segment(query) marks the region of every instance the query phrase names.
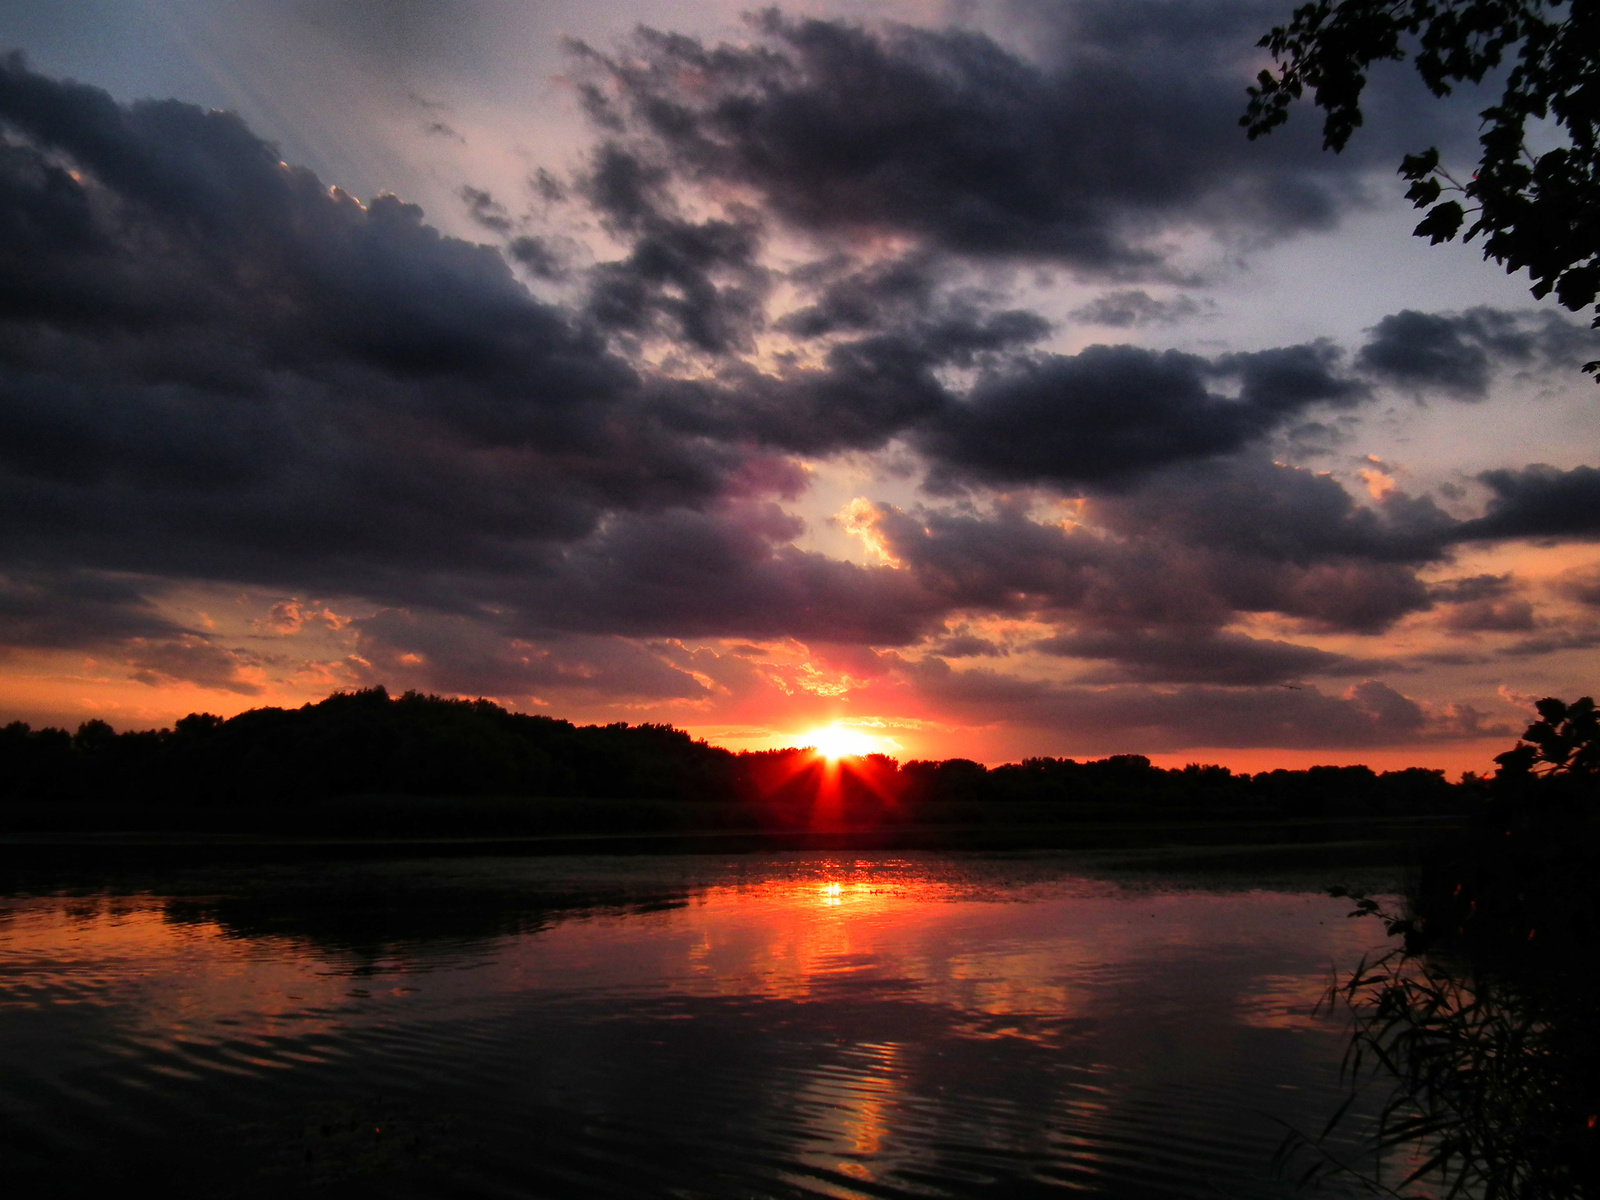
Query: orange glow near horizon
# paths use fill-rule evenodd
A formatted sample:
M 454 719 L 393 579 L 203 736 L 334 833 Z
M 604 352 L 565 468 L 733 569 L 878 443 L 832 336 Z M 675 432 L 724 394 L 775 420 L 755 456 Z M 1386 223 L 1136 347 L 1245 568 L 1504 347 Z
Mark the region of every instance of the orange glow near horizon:
M 784 694 L 758 684 L 709 705 L 694 708 L 670 699 L 659 704 L 619 704 L 603 697 L 497 695 L 488 697 L 512 710 L 563 717 L 577 724 L 660 721 L 732 751 L 813 747 L 827 763 L 879 752 L 900 761 L 968 758 L 991 767 L 1032 757 L 1100 758 L 1113 753 L 1144 753 L 1158 766 L 1180 768 L 1189 762 L 1224 765 L 1237 772 L 1362 763 L 1380 771 L 1416 766 L 1445 770 L 1454 779 L 1464 771 L 1493 772 L 1495 755 L 1509 748 L 1532 718 L 1531 698 L 1542 695 L 1584 695 L 1595 690 L 1579 677 L 1583 660 L 1578 658 L 1570 679 L 1531 679 L 1473 699 L 1495 730 L 1483 735 L 1371 746 L 1293 748 L 1266 746 L 1157 746 L 1137 735 L 1113 741 L 1101 735 L 1088 742 L 1050 729 L 981 721 L 982 712 L 952 712 L 906 685 L 882 680 L 845 701 Z M 0 726 L 14 720 L 71 730 L 90 719 L 106 720 L 119 731 L 168 727 L 189 712 L 210 712 L 227 718 L 252 708 L 317 703 L 335 690 L 385 683 L 393 695 L 428 682 L 384 669 L 347 677 L 300 667 L 287 676 L 225 686 L 134 676 L 130 664 L 55 649 L 14 653 L 0 669 Z
M 801 744 L 816 750 L 823 757 L 834 762 L 845 757 L 855 757 L 882 752 L 884 739 L 871 736 L 837 723 L 815 729 L 801 736 Z

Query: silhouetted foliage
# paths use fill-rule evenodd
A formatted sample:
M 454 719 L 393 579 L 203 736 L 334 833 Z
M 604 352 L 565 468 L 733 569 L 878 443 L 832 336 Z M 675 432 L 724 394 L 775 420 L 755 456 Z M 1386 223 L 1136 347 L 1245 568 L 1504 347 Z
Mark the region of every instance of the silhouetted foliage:
M 1167 815 L 1219 815 L 1292 817 L 1449 815 L 1463 802 L 1459 788 L 1445 780 L 1443 771 L 1419 768 L 1377 773 L 1364 766 L 1318 766 L 1303 770 L 1280 769 L 1254 774 L 1236 773 L 1220 765 L 1190 764 L 1180 769 L 1160 769 L 1142 755 L 1125 754 L 1084 762 L 1068 758 L 1036 757 L 990 769 L 965 759 L 908 763 L 899 771 L 905 801 L 1056 802 L 1097 810 L 1097 815 L 1154 811 Z
M 1500 100 L 1481 113 L 1480 160 L 1471 177 L 1460 183 L 1441 166 L 1437 148 L 1405 156 L 1399 171 L 1412 184 L 1406 197 L 1429 212 L 1414 232 L 1434 243 L 1484 234 L 1483 251 L 1511 272 L 1528 269 L 1536 298 L 1553 292 L 1573 312 L 1595 303 L 1600 284 L 1600 6 L 1593 0 L 1315 0 L 1294 10 L 1290 23 L 1273 29 L 1259 42 L 1279 62 L 1278 72 L 1262 71 L 1242 121 L 1254 139 L 1286 121 L 1290 105 L 1311 88 L 1313 103 L 1324 110 L 1324 146 L 1338 152 L 1363 122 L 1360 100 L 1373 62 L 1410 59 L 1428 88 L 1441 98 L 1462 82 L 1479 83 L 1506 65 Z M 1526 143 L 1529 123 L 1548 122 L 1566 142 L 1535 155 Z M 1600 377 L 1600 359 L 1583 367 Z
M 184 717 L 170 730 L 115 733 L 102 721 L 85 722 L 76 735 L 14 723 L 0 732 L 0 794 L 10 798 L 75 799 L 118 798 L 202 803 L 293 802 L 348 795 L 540 795 L 648 798 L 716 798 L 730 796 L 734 756 L 665 725 L 577 727 L 565 720 L 510 712 L 491 702 L 448 699 L 411 693 L 393 699 L 381 688 L 344 693 L 292 710 L 262 707 L 225 720 L 204 713 Z
M 663 724 L 580 726 L 553 717 L 513 713 L 487 700 L 452 699 L 374 689 L 336 694 L 297 709 L 260 708 L 227 719 L 193 713 L 166 730 L 117 733 L 103 721 L 86 721 L 75 734 L 14 723 L 0 730 L 0 800 L 222 808 L 239 805 L 305 807 L 335 798 L 388 797 L 399 828 L 410 820 L 404 797 L 533 797 L 760 805 L 763 824 L 813 824 L 821 810 L 836 822 L 871 824 L 912 820 L 981 820 L 998 806 L 1043 808 L 1061 819 L 1159 816 L 1363 816 L 1449 814 L 1464 796 L 1437 771 L 1417 769 L 1379 774 L 1359 765 L 1239 775 L 1221 766 L 1156 767 L 1142 755 L 1123 754 L 1088 762 L 1042 757 L 993 768 L 965 759 L 899 764 L 883 754 L 828 761 L 805 747 L 734 754 Z M 654 818 L 616 808 L 615 820 L 623 824 Z
M 1432 848 L 1410 893 L 1406 915 L 1387 914 L 1376 900 L 1337 888 L 1356 902 L 1352 915 L 1381 917 L 1395 944 L 1336 984 L 1329 996 L 1347 1005 L 1354 1025 L 1345 1071 L 1356 1090 L 1372 1082 L 1385 1089 L 1372 1142 L 1372 1171 L 1327 1152 L 1325 1140 L 1352 1109 L 1337 1112 L 1320 1139 L 1293 1134 L 1283 1146 L 1286 1159 L 1314 1150 L 1299 1179 L 1306 1184 L 1332 1173 L 1353 1176 L 1375 1194 L 1394 1195 L 1414 1184 L 1433 1185 L 1447 1196 L 1567 1198 L 1593 1195 L 1600 1181 L 1600 999 L 1595 989 L 1593 964 L 1600 947 L 1600 855 L 1597 851 L 1596 812 L 1600 805 L 1600 733 L 1591 698 L 1569 704 L 1546 698 L 1519 745 L 1499 756 L 1496 777 L 1472 785 L 1479 794 L 1478 817 L 1465 832 Z M 1384 1161 L 1406 1163 L 1393 1185 L 1383 1182 Z
M 1568 705 L 1557 699 L 1547 698 L 1536 702 L 1540 720 L 1530 725 L 1516 747 L 1496 757 L 1501 775 L 1507 779 L 1534 774 L 1547 775 L 1563 774 L 1587 780 L 1600 773 L 1600 717 L 1592 698 L 1584 697 Z

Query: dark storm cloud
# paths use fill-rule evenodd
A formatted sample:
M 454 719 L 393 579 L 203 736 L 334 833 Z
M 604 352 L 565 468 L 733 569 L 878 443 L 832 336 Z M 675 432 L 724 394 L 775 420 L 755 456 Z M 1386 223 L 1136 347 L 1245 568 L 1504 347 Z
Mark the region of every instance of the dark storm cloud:
M 1039 321 L 981 315 L 955 338 L 947 310 L 928 318 L 964 351 L 929 349 L 932 333 L 885 333 L 837 348 L 819 373 L 775 380 L 776 395 L 719 381 L 702 413 L 668 412 L 661 380 L 647 386 L 578 321 L 528 295 L 495 251 L 439 236 L 415 208 L 385 197 L 364 207 L 279 160 L 234 117 L 168 102 L 119 107 L 98 90 L 43 79 L 13 59 L 0 74 L 0 120 L 10 135 L 0 159 L 0 266 L 8 278 L 0 311 L 0 543 L 9 561 L 62 568 L 96 568 L 284 587 L 462 614 L 501 608 L 510 634 L 548 629 L 801 636 L 904 644 L 936 622 L 938 603 L 903 576 L 793 550 L 794 519 L 735 497 L 794 492 L 803 485 L 793 465 L 750 448 L 750 441 L 835 444 L 853 420 L 855 442 L 880 440 L 946 400 L 931 367 L 971 348 L 1038 333 Z M 131 592 L 98 623 L 147 640 L 138 669 L 156 677 L 233 678 Z M 685 232 L 620 168 L 607 201 L 616 220 L 647 236 Z M 714 243 L 705 252 L 719 266 L 748 260 L 747 248 Z M 492 219 L 500 211 L 485 193 L 466 197 Z M 44 640 L 37 617 L 14 641 Z M 646 275 L 640 251 L 627 269 Z
M 813 302 L 786 315 L 777 324 L 784 332 L 824 341 L 811 361 L 782 360 L 766 371 L 741 361 L 726 361 L 710 378 L 655 382 L 653 410 L 667 426 L 685 433 L 734 440 L 752 439 L 787 451 L 820 454 L 847 449 L 874 449 L 908 429 L 941 417 L 955 402 L 939 371 L 1008 362 L 1012 354 L 1048 333 L 1049 323 L 1032 312 L 992 307 L 982 294 L 947 287 L 937 264 L 916 258 L 858 267 L 850 263 L 813 263 L 801 273 L 816 288 Z
M 122 662 L 133 679 L 155 686 L 184 681 L 245 696 L 260 694 L 260 686 L 240 674 L 256 662 L 251 656 L 220 645 L 202 631 L 186 628 L 161 613 L 151 598 L 166 589 L 163 581 L 82 570 L 37 571 L 24 569 L 0 572 L 0 658 L 13 649 L 88 650 L 110 662 Z
M 1520 592 L 1520 586 L 1512 575 L 1481 574 L 1433 584 L 1429 590 L 1430 597 L 1445 607 L 1441 623 L 1446 630 L 1458 633 L 1501 632 L 1524 632 L 1534 629 L 1535 619 L 1532 605 Z
M 1373 328 L 1371 338 L 1358 352 L 1356 364 L 1383 380 L 1405 386 L 1439 389 L 1469 400 L 1486 396 L 1495 368 L 1571 368 L 1600 347 L 1600 334 L 1555 312 L 1512 312 L 1481 306 L 1461 313 L 1445 314 L 1405 310 L 1385 317 Z
M 1363 397 L 1362 386 L 1336 373 L 1337 351 L 1317 343 L 1211 360 L 1175 351 L 1158 352 L 1131 346 L 1091 346 L 1074 356 L 1046 355 L 987 375 L 962 402 L 949 404 L 924 431 L 919 442 L 939 471 L 995 482 L 1046 483 L 1069 487 L 1085 483 L 1111 483 L 1175 463 L 1230 454 L 1273 431 L 1314 404 L 1349 406 Z M 1236 399 L 1209 390 L 1212 379 L 1230 376 L 1240 381 Z
M 259 684 L 241 676 L 241 670 L 254 664 L 248 655 L 218 645 L 204 635 L 190 634 L 177 638 L 159 641 L 137 640 L 126 648 L 128 666 L 133 668 L 131 679 L 159 688 L 177 682 L 192 683 L 204 688 L 226 691 L 245 696 L 259 695 L 263 690 Z
M 947 287 L 950 265 L 936 256 L 916 253 L 859 266 L 843 256 L 808 264 L 790 274 L 790 281 L 813 292 L 812 301 L 779 319 L 774 327 L 804 339 L 892 332 L 917 338 L 931 361 L 970 366 L 985 354 L 1027 345 L 1047 335 L 1053 326 L 1033 311 L 998 309 L 995 298 L 975 289 Z
M 168 101 L 119 106 L 97 89 L 45 79 L 12 57 L 0 71 L 0 119 L 13 135 L 0 152 L 0 202 L 7 218 L 0 263 L 8 284 L 0 311 L 12 347 L 34 334 L 30 367 L 81 369 L 81 338 L 119 381 L 168 382 L 169 359 L 195 359 L 208 341 L 219 342 L 245 390 L 270 371 L 364 367 L 420 384 L 442 381 L 474 389 L 470 402 L 429 412 L 479 439 L 540 437 L 578 447 L 594 437 L 595 407 L 631 385 L 631 373 L 559 312 L 533 301 L 495 250 L 443 237 L 423 222 L 421 210 L 386 195 L 363 207 L 302 169 L 288 167 L 235 116 Z M 183 355 L 139 357 L 149 342 L 176 338 Z
M 431 692 L 525 698 L 545 692 L 653 699 L 703 699 L 710 693 L 706 685 L 647 646 L 620 638 L 567 636 L 552 642 L 509 637 L 491 621 L 458 616 L 409 612 L 390 609 L 351 622 L 366 681 L 399 683 Z
M 371 601 L 387 611 L 354 627 L 372 669 L 444 690 L 532 695 L 542 688 L 704 699 L 704 686 L 662 657 L 615 637 L 792 637 L 835 646 L 931 646 L 953 655 L 991 651 L 947 632 L 964 613 L 1039 616 L 1065 631 L 1052 649 L 1112 663 L 1118 679 L 1247 684 L 1355 669 L 1338 655 L 1227 632 L 1241 614 L 1276 613 L 1314 628 L 1373 633 L 1436 602 L 1416 576 L 1457 533 L 1432 502 L 1396 494 L 1358 505 L 1335 479 L 1270 463 L 1258 444 L 1314 410 L 1353 406 L 1365 395 L 1323 343 L 1212 357 L 1103 346 L 1065 357 L 1030 351 L 1049 325 L 956 282 L 941 256 L 922 248 L 870 263 L 847 254 L 791 273 L 804 295 L 780 331 L 809 345 L 763 371 L 735 356 L 765 322 L 764 214 L 684 215 L 657 166 L 623 146 L 602 148 L 581 186 L 627 251 L 589 273 L 583 303 L 571 311 L 534 298 L 497 250 L 443 236 L 397 197 L 358 202 L 279 160 L 238 118 L 168 101 L 119 106 L 95 89 L 45 79 L 13 59 L 0 68 L 0 415 L 0 642 L 49 648 L 117 643 L 136 678 L 250 692 L 262 664 L 159 615 L 162 592 L 196 579 Z M 802 524 L 767 501 L 805 490 L 804 470 L 788 454 L 879 448 L 897 436 L 924 450 L 936 479 L 1024 490 L 985 515 L 981 488 L 925 513 L 878 508 L 875 531 L 900 567 L 859 565 L 795 547 Z M 996 48 L 844 32 L 872 54 L 998 63 Z M 692 377 L 673 378 L 625 361 L 607 339 L 699 353 Z M 1532 495 L 1515 472 L 1484 478 L 1498 498 L 1480 524 L 1516 526 Z M 1087 524 L 1048 524 L 1027 515 L 1034 484 L 1080 497 Z M 510 214 L 485 191 L 463 194 L 486 231 L 508 237 Z
M 415 207 L 385 195 L 365 205 L 284 163 L 236 117 L 170 101 L 119 105 L 97 89 L 44 78 L 13 56 L 0 70 L 0 548 L 11 562 L 237 580 L 436 603 L 462 603 L 487 577 L 539 569 L 553 544 L 586 536 L 610 510 L 704 503 L 750 475 L 751 452 L 664 430 L 643 413 L 639 377 L 578 320 L 530 296 L 495 249 L 441 236 Z M 499 211 L 487 193 L 467 198 L 492 217 Z
M 0 571 L 0 654 L 6 647 L 55 648 L 90 646 L 137 638 L 175 637 L 188 632 L 158 611 L 147 596 L 154 582 L 81 570 L 10 570 Z
M 749 349 L 753 335 L 764 326 L 768 271 L 758 262 L 763 240 L 763 225 L 752 210 L 736 209 L 726 217 L 692 221 L 679 213 L 669 185 L 670 172 L 609 141 L 596 149 L 589 167 L 578 179 L 579 189 L 611 234 L 631 247 L 624 259 L 598 264 L 591 273 L 589 314 L 602 329 L 639 338 L 655 335 L 708 354 Z
M 1299 689 L 1191 685 L 1157 690 L 1137 685 L 1091 688 L 1020 679 L 982 668 L 954 671 L 935 659 L 915 672 L 919 686 L 950 712 L 977 721 L 1000 720 L 1069 738 L 1088 753 L 1169 752 L 1196 747 L 1270 747 L 1290 749 L 1327 749 L 1387 746 L 1470 737 L 1505 736 L 1513 731 L 1464 705 L 1433 713 L 1386 684 L 1369 679 L 1336 696 L 1310 685 Z
M 1073 319 L 1087 323 L 1115 328 L 1130 328 L 1138 326 L 1169 324 L 1200 315 L 1206 308 L 1188 295 L 1180 294 L 1168 300 L 1157 299 L 1142 289 L 1124 289 L 1106 293 L 1069 314 Z
M 1209 639 L 1242 614 L 1275 613 L 1299 619 L 1310 628 L 1375 633 L 1434 603 L 1418 569 L 1442 558 L 1453 521 L 1430 503 L 1392 494 L 1381 507 L 1358 506 L 1335 479 L 1255 459 L 1165 473 L 1126 493 L 1101 496 L 1084 503 L 1082 524 L 1043 523 L 1015 505 L 987 514 L 938 511 L 907 512 L 879 504 L 870 513 L 871 534 L 952 609 L 1028 613 L 1076 627 L 1079 637 L 1098 630 L 1129 637 L 1130 663 L 1144 652 L 1139 637 Z M 1212 642 L 1218 664 L 1234 650 L 1240 665 L 1217 666 L 1213 679 L 1251 671 L 1260 649 L 1225 641 Z
M 1206 636 L 1164 632 L 1086 631 L 1059 635 L 1038 643 L 1035 648 L 1046 653 L 1080 659 L 1107 660 L 1118 665 L 1109 678 L 1148 683 L 1210 683 L 1249 686 L 1285 682 L 1312 676 L 1346 676 L 1372 673 L 1375 665 L 1303 645 L 1230 633 L 1217 633 Z
M 821 455 L 843 449 L 877 449 L 908 426 L 942 410 L 950 400 L 934 369 L 938 365 L 918 339 L 890 333 L 829 348 L 820 367 L 784 367 L 775 375 L 741 363 L 730 364 L 709 380 L 660 380 L 654 388 L 655 410 L 663 423 L 681 432 L 721 439 L 749 438 L 788 451 Z
M 1438 559 L 1458 524 L 1430 499 L 1393 491 L 1371 504 L 1358 504 L 1341 483 L 1330 475 L 1248 456 L 1231 460 L 1190 465 L 1162 473 L 1114 504 L 1104 504 L 1098 511 L 1107 527 L 1128 538 L 1155 533 L 1181 543 L 1265 560 L 1307 566 L 1339 559 L 1413 566 Z
M 468 215 L 478 224 L 491 232 L 502 235 L 508 234 L 515 224 L 505 206 L 494 198 L 489 191 L 466 185 L 459 189 L 458 194 L 467 207 Z
M 1600 608 L 1600 567 L 1588 567 L 1568 572 L 1557 582 L 1556 587 L 1560 593 L 1586 606 Z
M 538 278 L 554 281 L 565 281 L 570 274 L 562 255 L 547 239 L 532 235 L 521 235 L 509 240 L 506 250 L 510 257 Z
M 1270 20 L 1261 6 L 1220 4 L 1175 22 L 1172 5 L 1082 4 L 1062 10 L 1055 24 L 1070 28 L 1045 64 L 1026 61 L 978 32 L 897 27 L 874 31 L 836 20 L 785 20 L 771 11 L 755 21 L 756 44 L 708 46 L 692 38 L 642 29 L 614 58 L 576 45 L 598 75 L 583 92 L 601 127 L 652 142 L 685 180 L 750 187 L 785 221 L 816 232 L 896 232 L 963 255 L 1045 258 L 1087 269 L 1125 273 L 1158 270 L 1162 257 L 1146 234 L 1154 227 L 1191 226 L 1261 235 L 1330 228 L 1353 194 L 1347 181 L 1387 148 L 1370 138 L 1344 157 L 1324 156 L 1308 125 L 1258 144 L 1242 138 L 1237 124 L 1253 41 Z
M 1481 473 L 1478 478 L 1493 493 L 1484 516 L 1462 523 L 1454 534 L 1458 540 L 1522 538 L 1570 538 L 1588 540 L 1600 536 L 1600 470 L 1582 465 L 1565 472 L 1546 464 L 1534 464 L 1520 470 L 1497 470 Z
M 905 646 L 939 625 L 948 603 L 909 573 L 832 559 L 787 544 L 802 530 L 799 522 L 772 505 L 741 505 L 719 512 L 675 511 L 617 520 L 597 536 L 567 550 L 557 571 L 528 585 L 519 598 L 549 627 L 582 632 L 611 632 L 631 635 L 720 636 L 759 638 L 791 636 L 806 641 Z
M 690 222 L 665 221 L 653 224 L 636 238 L 627 259 L 598 265 L 591 274 L 591 316 L 600 327 L 613 332 L 638 336 L 661 335 L 684 347 L 712 354 L 751 349 L 754 334 L 764 326 L 766 273 L 755 261 L 759 242 L 752 224 L 723 221 Z

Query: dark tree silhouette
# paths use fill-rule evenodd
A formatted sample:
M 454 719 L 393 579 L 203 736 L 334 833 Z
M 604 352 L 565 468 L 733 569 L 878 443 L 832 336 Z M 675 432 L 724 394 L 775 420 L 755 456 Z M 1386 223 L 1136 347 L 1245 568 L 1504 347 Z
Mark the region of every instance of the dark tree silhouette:
M 1515 748 L 1495 757 L 1502 776 L 1567 774 L 1590 777 L 1600 774 L 1600 715 L 1592 698 L 1584 697 L 1568 704 L 1554 698 L 1541 699 L 1536 705 L 1540 720 L 1530 725 Z
M 1344 1073 L 1353 1091 L 1318 1137 L 1291 1131 L 1280 1150 L 1281 1165 L 1299 1164 L 1302 1184 L 1329 1176 L 1346 1176 L 1374 1195 L 1413 1195 L 1412 1184 L 1431 1185 L 1430 1195 L 1575 1200 L 1600 1193 L 1600 995 L 1594 987 L 1594 956 L 1600 948 L 1600 847 L 1595 819 L 1600 795 L 1600 727 L 1591 697 L 1568 703 L 1546 697 L 1520 743 L 1502 755 L 1476 819 L 1457 835 L 1429 848 L 1409 889 L 1406 914 L 1390 914 L 1378 901 L 1347 889 L 1332 890 L 1355 901 L 1351 917 L 1380 917 L 1393 941 L 1386 951 L 1364 961 L 1329 991 L 1353 1022 Z M 1375 1085 L 1378 1103 L 1366 1146 L 1372 1157 L 1351 1158 L 1328 1135 L 1343 1124 L 1358 1099 Z M 1382 1177 L 1400 1168 L 1393 1185 Z
M 1156 767 L 1143 755 L 1123 754 L 1086 762 L 1065 758 L 1036 758 L 992 768 L 965 759 L 901 764 L 873 754 L 830 765 L 804 747 L 733 754 L 664 724 L 580 726 L 553 717 L 513 713 L 491 702 L 408 693 L 397 697 L 377 688 L 333 695 L 297 709 L 259 708 L 228 718 L 191 713 L 170 729 L 116 732 L 103 721 L 87 721 L 74 733 L 15 722 L 0 728 L 0 819 L 42 801 L 70 821 L 76 805 L 82 821 L 109 820 L 92 806 L 115 806 L 121 819 L 138 821 L 137 809 L 187 808 L 202 822 L 206 812 L 253 805 L 311 811 L 330 799 L 356 797 L 385 801 L 396 815 L 410 811 L 395 798 L 525 797 L 666 802 L 715 802 L 769 824 L 808 823 L 820 797 L 838 821 L 981 821 L 1032 804 L 1040 821 L 1061 819 L 1446 816 L 1459 812 L 1469 792 L 1445 780 L 1442 771 L 1417 768 L 1379 773 L 1363 766 L 1327 766 L 1239 775 L 1222 766 Z M 612 806 L 610 819 L 622 824 L 654 818 L 640 810 Z
M 1506 65 L 1500 100 L 1482 112 L 1479 166 L 1463 183 L 1442 167 L 1437 147 L 1404 157 L 1399 172 L 1412 183 L 1406 197 L 1428 212 L 1414 232 L 1434 243 L 1483 235 L 1483 252 L 1511 273 L 1528 269 L 1536 298 L 1552 293 L 1573 312 L 1595 303 L 1600 290 L 1600 4 L 1593 0 L 1318 0 L 1295 9 L 1289 24 L 1273 28 L 1258 44 L 1273 54 L 1279 70 L 1261 72 L 1241 121 L 1253 140 L 1287 121 L 1289 107 L 1310 88 L 1314 104 L 1324 110 L 1324 147 L 1340 152 L 1363 120 L 1360 102 L 1372 63 L 1409 58 L 1434 96 L 1445 97 L 1456 83 L 1477 83 Z M 1535 155 L 1526 142 L 1529 123 L 1549 121 L 1567 142 Z M 1600 359 L 1583 366 L 1600 381 Z

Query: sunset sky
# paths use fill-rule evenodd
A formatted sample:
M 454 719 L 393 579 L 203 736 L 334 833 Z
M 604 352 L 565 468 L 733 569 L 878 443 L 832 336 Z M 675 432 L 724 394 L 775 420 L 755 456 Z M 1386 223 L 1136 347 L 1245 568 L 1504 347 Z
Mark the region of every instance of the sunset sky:
M 1394 169 L 1403 153 L 1440 145 L 1446 163 L 1470 174 L 1481 93 L 1434 101 L 1404 66 L 1374 73 L 1365 126 L 1342 155 L 1325 154 L 1313 110 L 1253 144 L 1238 126 L 1262 35 L 1292 0 L 969 0 L 799 5 L 753 14 L 742 4 L 480 0 L 0 0 L 0 137 L 0 721 L 154 727 L 196 710 L 226 714 L 371 685 L 471 696 L 584 722 L 669 722 L 732 749 L 793 744 L 825 724 L 898 758 L 1147 755 L 1249 768 L 1341 762 L 1485 769 L 1527 723 L 1533 697 L 1593 693 L 1600 650 L 1600 390 L 1580 369 L 1600 336 L 1466 245 L 1427 246 Z

